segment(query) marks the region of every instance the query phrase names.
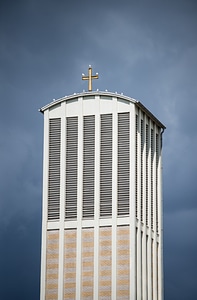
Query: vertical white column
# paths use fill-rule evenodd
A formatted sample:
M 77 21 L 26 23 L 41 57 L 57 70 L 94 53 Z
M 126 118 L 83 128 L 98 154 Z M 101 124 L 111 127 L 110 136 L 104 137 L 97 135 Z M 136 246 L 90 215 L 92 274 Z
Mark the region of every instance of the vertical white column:
M 66 135 L 65 130 L 66 125 L 65 124 L 65 102 L 61 102 L 61 139 L 60 160 L 60 166 L 61 164 L 60 173 L 60 220 L 59 225 L 60 223 L 59 232 L 59 265 L 58 286 L 58 300 L 63 300 L 64 298 L 64 230 L 65 200 L 65 152 L 66 154 L 65 147 L 65 139 Z
M 41 264 L 40 285 L 40 300 L 44 300 L 45 298 L 46 286 L 45 288 L 46 276 L 46 246 L 47 226 L 47 217 L 48 197 L 48 157 L 49 137 L 49 112 L 47 109 L 44 113 L 44 135 L 43 156 L 43 187 L 42 214 L 42 232 L 41 253 Z
M 153 242 L 153 279 L 152 277 L 153 283 L 153 290 L 154 300 L 157 300 L 157 235 L 156 216 L 156 196 L 157 198 L 156 191 L 156 149 L 156 126 L 154 122 L 153 127 L 153 146 L 152 144 L 154 156 L 153 161 L 153 228 L 154 232 L 153 237 L 154 241 Z
M 148 141 L 148 145 L 147 145 L 149 150 L 148 157 L 148 175 L 147 173 L 148 179 L 148 225 L 150 233 L 151 231 L 151 120 L 148 120 L 148 135 L 149 139 Z
M 138 124 L 137 141 L 137 146 L 138 144 L 137 151 L 137 164 L 138 168 L 137 175 L 137 193 L 138 197 L 137 201 L 138 213 L 138 217 L 140 228 L 140 232 L 141 230 L 141 112 L 139 108 L 138 113 Z M 141 233 L 140 234 L 141 236 Z
M 151 219 L 151 146 L 150 148 L 151 144 L 151 121 L 149 118 L 148 123 L 148 134 L 149 138 L 148 143 L 149 143 L 148 148 L 149 146 L 148 161 L 148 175 L 147 173 L 148 179 L 148 221 L 148 241 L 147 245 L 148 249 L 147 248 L 147 253 L 148 265 L 147 263 L 148 269 L 148 273 L 147 271 L 148 277 L 148 299 L 153 300 L 152 297 L 152 259 L 151 246 L 152 238 Z
M 141 244 L 142 248 L 142 299 L 146 300 L 147 299 L 147 295 L 146 280 L 146 232 L 145 228 L 144 228 L 142 240 L 142 246 Z
M 137 141 L 137 150 L 136 148 L 137 154 L 137 200 L 138 222 L 137 241 L 137 299 L 141 299 L 142 297 L 142 276 L 141 272 L 142 268 L 141 269 L 142 257 L 141 253 L 142 255 L 141 246 L 142 248 L 141 241 L 141 137 L 140 133 L 141 129 L 141 114 L 139 109 L 138 111 L 138 115 L 136 115 L 136 119 L 138 116 L 138 122 Z
M 130 204 L 130 256 L 130 299 L 134 300 L 138 300 L 136 298 L 136 284 L 137 280 L 136 275 L 136 228 L 135 204 L 135 105 L 132 103 L 130 103 Z
M 154 122 L 153 127 L 153 146 L 152 144 L 153 150 L 153 156 L 154 154 L 153 163 L 153 228 L 155 234 L 157 232 L 156 219 L 156 196 L 157 198 L 156 191 L 157 191 L 156 184 L 156 126 Z
M 153 300 L 152 297 L 152 270 L 151 266 L 152 262 L 151 243 L 152 238 L 151 237 L 151 232 L 149 232 L 147 244 L 147 268 L 148 268 L 147 272 L 148 280 L 147 279 L 148 285 L 148 299 Z
M 81 247 L 82 223 L 82 191 L 83 185 L 82 187 L 83 181 L 83 98 L 80 97 L 78 100 L 79 105 L 78 126 L 78 179 L 77 204 L 77 247 L 76 272 L 76 299 L 80 299 L 81 297 Z
M 95 113 L 95 165 L 95 182 L 94 180 L 95 188 L 95 192 L 94 213 L 95 225 L 94 230 L 94 300 L 100 299 L 99 298 L 98 292 L 99 293 L 98 287 L 99 281 L 99 218 L 100 196 L 100 97 L 96 95 L 95 100 L 95 108 L 96 106 Z
M 146 300 L 147 298 L 147 275 L 146 277 L 147 272 L 146 267 L 147 267 L 146 258 L 146 250 L 147 252 L 146 245 L 146 237 L 147 233 L 146 226 L 146 155 L 145 138 L 146 126 L 146 122 L 145 113 L 143 116 L 143 136 L 144 140 L 143 142 L 144 144 L 142 157 L 143 165 L 143 175 L 142 179 L 143 183 L 143 200 L 142 198 L 143 204 L 143 230 L 142 249 L 142 261 L 143 285 L 142 290 L 143 288 L 143 299 Z
M 117 249 L 117 138 L 118 134 L 117 127 L 117 98 L 113 98 L 113 105 L 112 126 L 112 299 L 116 299 L 116 292 L 117 278 L 116 271 L 117 259 L 116 255 Z
M 141 287 L 142 289 L 141 284 L 141 227 L 139 223 L 138 222 L 137 238 L 137 299 L 141 299 Z
M 162 139 L 162 135 L 160 130 L 159 137 L 159 150 L 158 148 L 159 154 L 158 173 L 158 215 L 159 213 L 158 220 L 159 242 L 158 253 L 158 285 L 159 295 L 158 300 L 163 300 L 164 298 L 163 276 L 163 203 L 162 184 Z
M 137 150 L 136 148 L 137 153 L 136 157 L 137 161 L 136 160 L 137 166 L 137 179 L 136 177 L 137 182 L 136 187 L 137 185 L 137 200 L 136 198 L 137 204 L 137 217 L 138 221 L 137 240 L 137 266 L 136 264 L 137 270 L 137 299 L 141 299 L 141 251 L 141 146 L 140 131 L 141 127 L 140 120 L 140 111 L 138 108 L 138 110 L 136 113 L 136 117 L 138 120 L 137 125 L 138 123 L 137 129 L 136 127 L 137 133 L 136 132 L 137 137 L 137 141 L 136 139 L 137 146 Z

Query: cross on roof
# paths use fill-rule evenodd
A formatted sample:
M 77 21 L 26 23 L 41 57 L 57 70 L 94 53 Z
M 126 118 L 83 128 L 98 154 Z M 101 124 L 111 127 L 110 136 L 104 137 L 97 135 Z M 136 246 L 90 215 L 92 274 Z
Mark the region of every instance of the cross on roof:
M 99 77 L 98 78 L 98 73 L 95 74 L 97 75 L 92 75 L 92 69 L 91 65 L 89 65 L 88 72 L 88 76 L 84 76 L 86 75 L 82 74 L 82 80 L 88 80 L 88 91 L 92 91 L 92 79 L 98 79 Z

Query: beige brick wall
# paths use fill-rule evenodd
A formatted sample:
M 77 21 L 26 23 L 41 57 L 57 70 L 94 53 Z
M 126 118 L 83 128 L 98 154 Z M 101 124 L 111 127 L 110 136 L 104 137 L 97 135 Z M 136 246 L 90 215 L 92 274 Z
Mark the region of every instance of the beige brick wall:
M 82 231 L 82 277 L 81 281 L 82 285 L 81 294 L 81 299 L 85 300 L 88 299 L 93 299 L 93 295 L 94 277 L 94 229 L 92 228 L 83 228 Z
M 77 233 L 76 229 L 73 229 L 69 230 L 65 230 L 65 238 L 64 259 L 64 299 L 74 300 L 76 297 L 76 239 Z
M 46 300 L 54 300 L 58 299 L 58 269 L 59 249 L 59 232 L 58 230 L 54 230 L 52 231 L 48 231 L 47 234 L 47 241 L 46 262 Z
M 111 227 L 100 227 L 99 232 L 99 300 L 110 300 L 111 298 L 111 284 L 112 284 L 111 280 L 112 270 L 111 271 L 112 263 L 112 239 L 111 234 L 112 236 L 112 231 Z
M 118 226 L 117 229 L 117 299 L 120 300 L 124 300 L 129 299 L 130 295 L 129 284 L 130 286 L 130 274 L 129 270 L 130 266 L 130 242 L 129 231 L 129 227 L 128 225 L 126 226 Z
M 129 285 L 130 287 L 130 230 L 128 225 L 126 226 L 117 226 L 117 244 L 116 253 L 117 258 L 116 275 L 116 279 L 117 299 L 122 300 L 129 299 L 130 295 Z M 109 226 L 99 228 L 99 250 L 98 289 L 98 293 L 99 300 L 110 300 L 112 296 L 112 228 Z M 94 289 L 94 228 L 82 228 L 82 242 L 81 265 L 81 300 L 93 299 Z M 76 298 L 76 277 L 77 235 L 77 229 L 67 229 L 64 233 L 65 244 L 64 249 L 64 299 L 75 300 Z M 59 249 L 59 230 L 52 230 L 47 232 L 47 244 L 46 267 L 46 300 L 54 300 L 58 299 L 58 271 Z

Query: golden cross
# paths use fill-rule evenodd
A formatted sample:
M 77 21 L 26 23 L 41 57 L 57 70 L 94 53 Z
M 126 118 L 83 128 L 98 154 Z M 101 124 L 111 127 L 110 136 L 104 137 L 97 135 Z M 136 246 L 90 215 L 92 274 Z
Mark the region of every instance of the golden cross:
M 98 78 L 98 73 L 95 74 L 97 75 L 92 75 L 92 69 L 91 65 L 89 65 L 88 72 L 88 76 L 84 76 L 86 75 L 82 74 L 82 80 L 88 80 L 88 91 L 92 91 L 92 79 L 98 79 L 99 77 Z

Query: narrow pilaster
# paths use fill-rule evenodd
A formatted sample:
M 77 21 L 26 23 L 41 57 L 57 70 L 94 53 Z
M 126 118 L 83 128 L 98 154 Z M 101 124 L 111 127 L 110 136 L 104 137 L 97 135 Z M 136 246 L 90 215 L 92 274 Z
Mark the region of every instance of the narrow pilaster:
M 135 114 L 136 116 L 135 110 L 135 106 L 131 104 L 130 105 L 130 204 L 129 202 L 130 210 L 130 222 L 129 220 L 130 226 L 130 299 L 137 300 L 136 281 L 137 283 L 136 272 L 137 263 L 136 254 L 136 219 L 135 210 L 136 212 L 135 205 L 135 152 Z
M 60 163 L 61 167 L 60 172 L 60 212 L 59 233 L 59 267 L 58 272 L 59 270 L 58 279 L 58 300 L 63 300 L 64 298 L 64 246 L 64 233 L 65 203 L 65 153 L 66 155 L 65 146 L 65 135 L 66 137 L 65 131 L 66 127 L 65 110 L 65 103 L 64 101 L 61 105 L 61 113 L 62 111 L 61 120 L 61 138 L 60 159 Z
M 76 299 L 81 299 L 81 266 L 82 256 L 81 258 L 82 250 L 82 245 L 81 247 L 82 239 L 82 203 L 83 173 L 83 102 L 82 98 L 78 98 L 79 105 L 78 126 L 78 192 L 77 201 L 78 199 L 77 212 L 77 247 L 76 272 Z
M 117 284 L 117 266 L 116 268 L 117 262 L 117 138 L 118 134 L 117 129 L 117 99 L 113 97 L 113 114 L 112 119 L 113 117 L 112 124 L 112 144 L 112 175 L 112 181 L 113 185 L 112 192 L 112 299 L 116 299 L 117 289 L 116 290 Z
M 162 135 L 160 131 L 159 136 L 159 154 L 158 173 L 158 222 L 159 236 L 158 255 L 158 289 L 159 291 L 158 300 L 163 300 L 164 298 L 164 282 L 163 275 L 164 277 L 163 270 L 163 212 L 163 202 L 162 183 Z
M 95 102 L 96 109 L 95 118 L 95 192 L 94 213 L 94 225 L 95 223 L 94 232 L 94 300 L 100 299 L 99 298 L 99 218 L 100 196 L 100 111 L 99 107 L 100 99 L 99 97 L 96 97 Z
M 40 300 L 44 300 L 45 298 L 46 289 L 45 285 L 46 281 L 46 247 L 47 227 L 47 217 L 48 197 L 48 161 L 49 157 L 48 153 L 49 141 L 49 111 L 47 110 L 44 114 L 44 137 L 43 158 L 43 191 L 42 212 L 42 239 L 41 246 L 42 244 L 41 251 L 41 275 L 40 273 L 41 280 L 40 287 L 41 285 L 40 292 Z

